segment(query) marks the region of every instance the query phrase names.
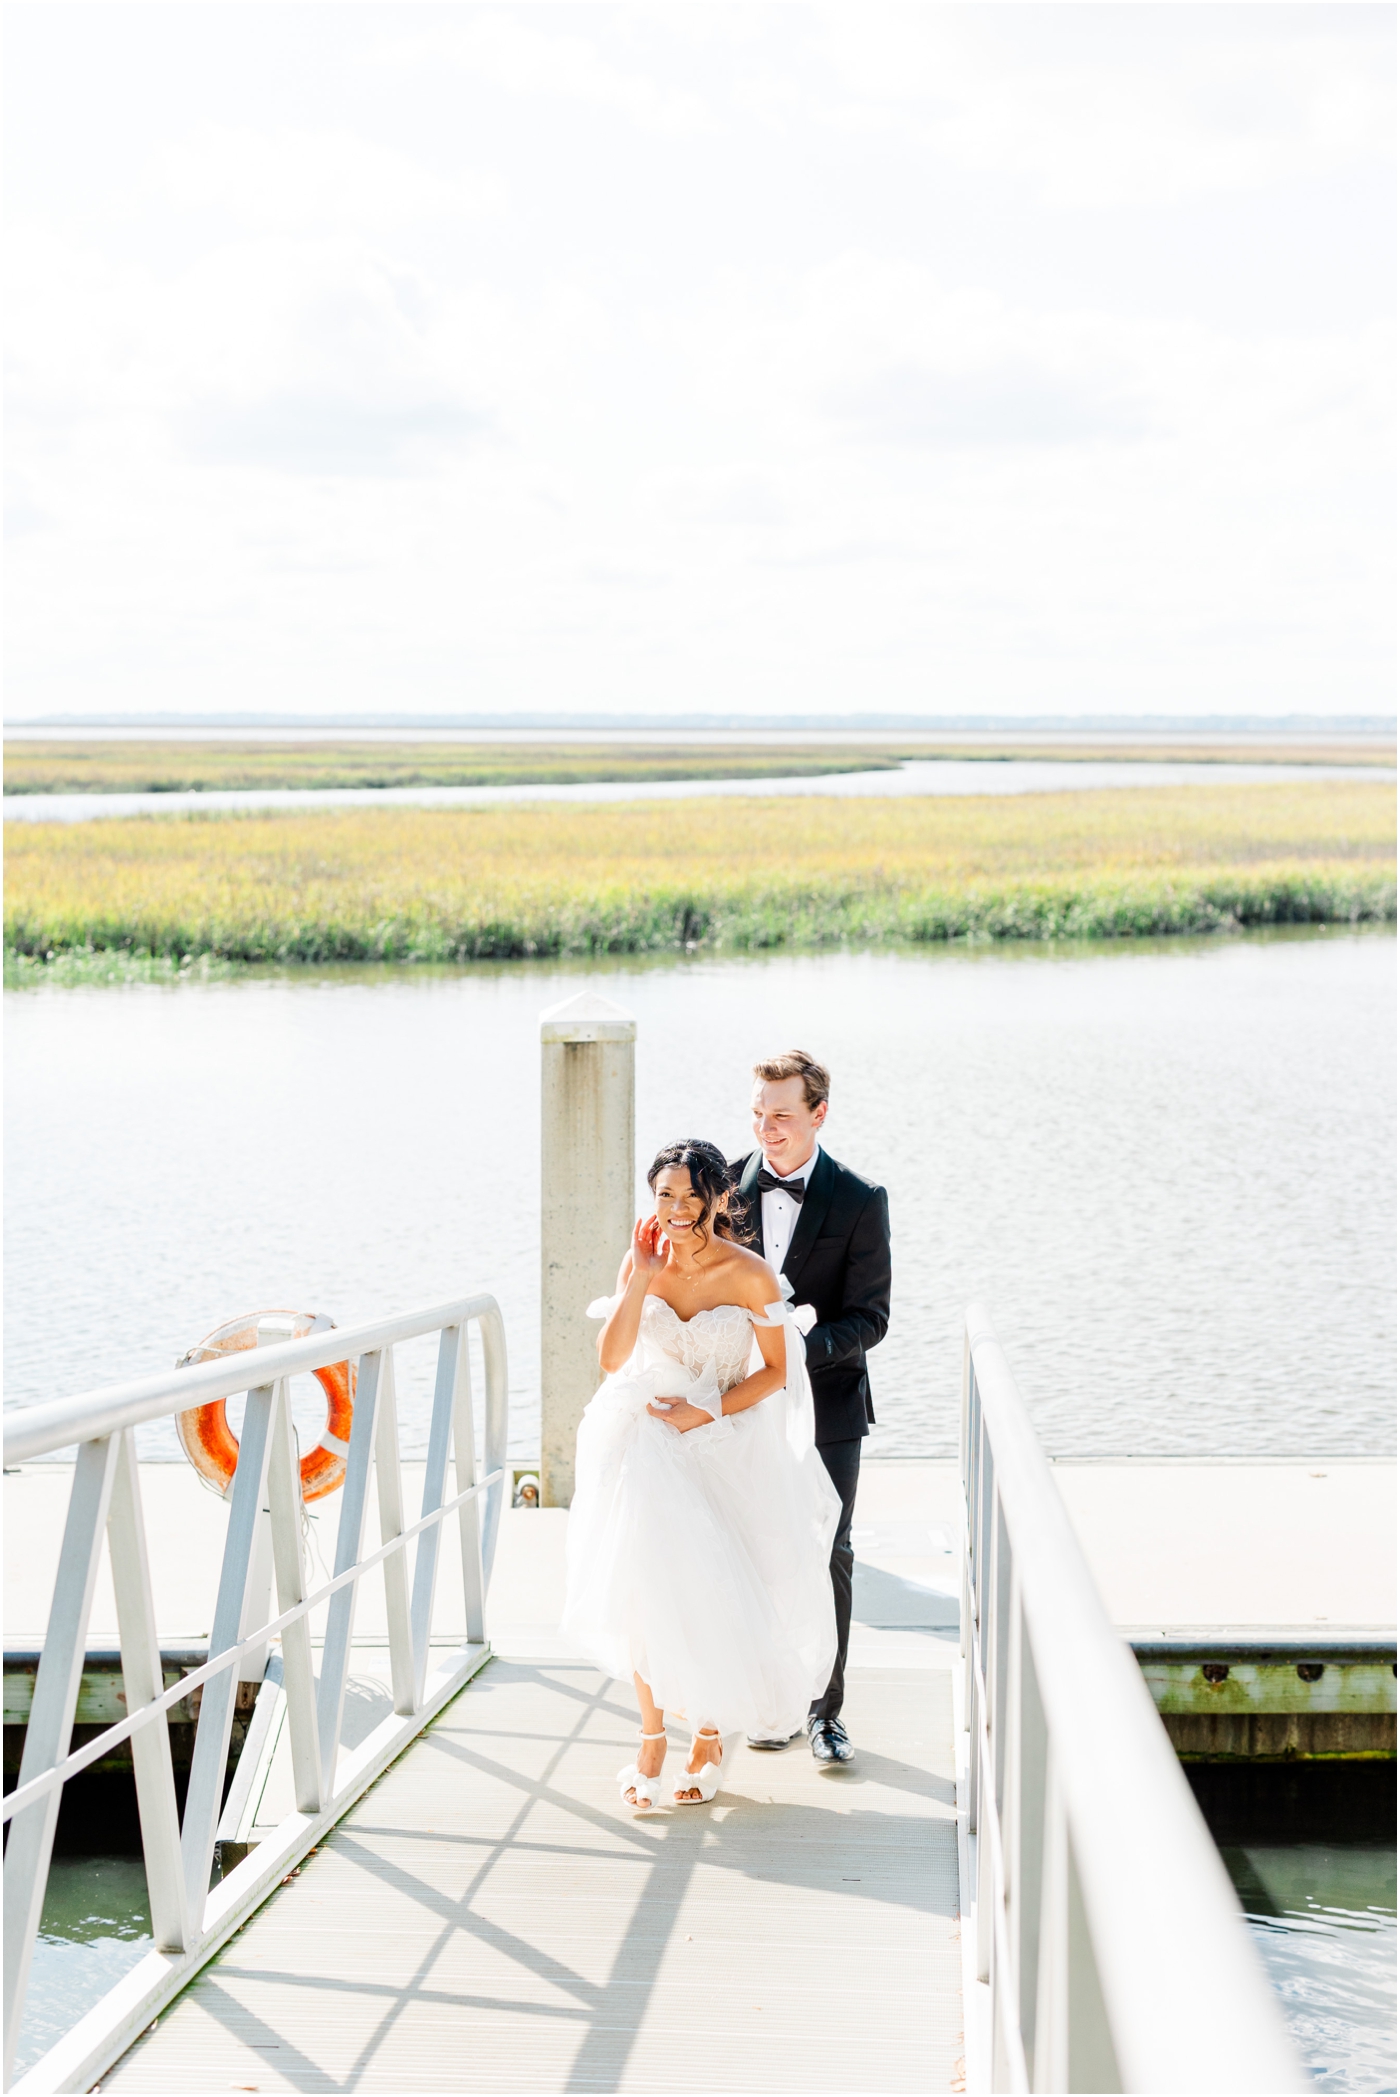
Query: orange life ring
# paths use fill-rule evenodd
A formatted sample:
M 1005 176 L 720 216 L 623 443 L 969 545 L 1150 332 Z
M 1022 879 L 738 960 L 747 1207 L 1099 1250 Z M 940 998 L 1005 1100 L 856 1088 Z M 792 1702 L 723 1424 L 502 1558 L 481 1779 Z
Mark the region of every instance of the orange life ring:
M 319 1442 L 300 1462 L 302 1498 L 305 1503 L 331 1494 L 344 1483 L 354 1403 L 355 1366 L 347 1360 L 313 1372 L 327 1399 L 327 1423 Z M 176 1429 L 185 1452 L 201 1479 L 226 1498 L 237 1468 L 239 1445 L 226 1416 L 226 1401 L 222 1399 L 176 1414 Z M 264 1343 L 270 1338 L 265 1326 L 275 1321 L 277 1340 L 292 1339 L 335 1328 L 326 1315 L 270 1310 L 234 1318 L 214 1330 L 181 1357 L 176 1367 L 214 1359 L 258 1346 L 260 1324 Z

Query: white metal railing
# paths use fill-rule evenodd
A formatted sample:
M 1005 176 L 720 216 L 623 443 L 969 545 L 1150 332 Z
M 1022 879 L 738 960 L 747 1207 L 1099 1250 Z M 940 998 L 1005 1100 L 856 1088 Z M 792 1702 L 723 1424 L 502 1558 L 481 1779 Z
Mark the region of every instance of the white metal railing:
M 87 2089 L 485 1659 L 484 1606 L 504 1491 L 508 1391 L 503 1323 L 494 1297 L 480 1294 L 413 1313 L 328 1331 L 12 1413 L 3 1422 L 7 1467 L 78 1444 L 73 1484 L 17 1787 L 3 1803 L 10 1826 L 4 1873 L 5 2087 L 9 2088 L 64 1781 L 130 1740 L 155 1948 L 15 2085 L 25 2092 Z M 248 1391 L 207 1663 L 165 1689 L 134 1434 L 141 1423 Z M 210 1882 L 241 1662 L 279 1636 L 297 1810 L 211 1890 Z M 302 1539 L 302 1504 L 289 1379 L 351 1359 L 359 1366 L 332 1580 L 308 1593 Z M 393 1711 L 353 1752 L 339 1747 L 358 1584 L 374 1566 L 383 1566 Z M 73 1753 L 69 1749 L 104 1535 L 112 1570 L 128 1716 Z M 404 1524 L 394 1372 L 396 1344 L 440 1334 L 420 1520 Z M 441 1523 L 455 1512 L 459 1521 L 467 1641 L 429 1669 Z M 179 1815 L 166 1713 L 198 1686 L 202 1691 L 184 1811 Z M 479 1325 L 485 1369 L 485 1464 L 478 1476 L 468 1346 L 470 1324 Z M 372 1473 L 377 1486 L 380 1547 L 363 1547 Z M 310 1613 L 328 1604 L 319 1675 L 313 1670 Z M 274 1575 L 279 1613 L 267 1620 Z M 456 1491 L 445 1494 L 450 1454 Z
M 966 1801 L 971 1887 L 969 2086 L 1011 2091 L 1286 2093 L 1305 2087 L 1231 1885 L 1129 1648 L 1108 1620 L 1007 1363 L 982 1305 L 967 1312 L 961 1450 L 966 1522 L 962 1613 L 967 1741 Z

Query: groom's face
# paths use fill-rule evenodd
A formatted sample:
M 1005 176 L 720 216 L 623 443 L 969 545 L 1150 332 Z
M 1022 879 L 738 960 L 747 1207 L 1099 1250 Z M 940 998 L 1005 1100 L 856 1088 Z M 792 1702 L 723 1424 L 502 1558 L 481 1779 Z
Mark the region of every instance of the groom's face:
M 825 1100 L 813 1108 L 806 1103 L 802 1077 L 756 1082 L 753 1098 L 753 1131 L 770 1168 L 784 1175 L 795 1170 L 809 1158 L 828 1108 Z

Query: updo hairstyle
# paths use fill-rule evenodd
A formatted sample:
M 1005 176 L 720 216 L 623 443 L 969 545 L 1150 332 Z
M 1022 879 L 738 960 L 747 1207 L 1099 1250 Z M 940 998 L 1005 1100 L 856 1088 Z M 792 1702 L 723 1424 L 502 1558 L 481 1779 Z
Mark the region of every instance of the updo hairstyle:
M 741 1242 L 728 1214 L 731 1189 L 728 1182 L 726 1159 L 717 1147 L 705 1141 L 692 1139 L 664 1146 L 657 1154 L 647 1174 L 647 1185 L 653 1190 L 662 1171 L 669 1167 L 683 1168 L 688 1172 L 693 1190 L 702 1202 L 702 1213 L 690 1227 L 691 1233 L 698 1235 L 702 1244 L 709 1241 L 711 1220 L 716 1236 L 736 1242 Z

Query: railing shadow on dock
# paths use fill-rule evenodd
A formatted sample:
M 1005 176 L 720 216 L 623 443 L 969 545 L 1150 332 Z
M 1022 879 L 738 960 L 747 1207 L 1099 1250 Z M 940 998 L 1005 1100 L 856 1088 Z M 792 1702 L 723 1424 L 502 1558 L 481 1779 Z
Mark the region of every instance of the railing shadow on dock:
M 504 1326 L 494 1297 L 482 1295 L 271 1346 L 8 1414 L 3 1431 L 7 1467 L 78 1445 L 59 1565 L 16 1788 L 3 1803 L 9 1832 L 4 1871 L 5 2081 L 10 2086 L 64 1782 L 130 1741 L 155 1947 L 13 2086 L 30 2093 L 87 2089 L 486 1660 L 484 1609 L 503 1497 L 508 1395 Z M 207 1661 L 166 1689 L 151 1582 L 135 1435 L 142 1423 L 248 1392 Z M 278 1637 L 297 1807 L 226 1876 L 210 1887 L 240 1663 Z M 359 1366 L 333 1578 L 308 1593 L 290 1378 L 350 1360 Z M 104 1538 L 111 1561 L 128 1716 L 69 1753 Z M 347 1751 L 344 1724 L 356 1595 L 363 1576 L 382 1566 L 388 1622 L 392 1709 Z M 404 1523 L 394 1368 L 396 1345 L 436 1333 L 439 1345 L 420 1518 Z M 460 1535 L 466 1639 L 446 1654 L 431 1645 L 442 1523 L 455 1513 Z M 202 1692 L 183 1818 L 178 1807 L 166 1714 L 198 1687 Z M 485 1371 L 485 1462 L 477 1463 L 467 1334 L 479 1327 Z M 265 1622 L 269 1597 L 259 1533 L 265 1517 L 279 1613 Z M 328 1607 L 319 1676 L 313 1667 L 310 1616 Z M 364 1547 L 372 1479 L 377 1489 L 380 1546 Z
M 580 1660 L 496 1661 L 347 1818 L 316 1862 L 324 1943 L 317 1943 L 304 1879 L 202 1976 L 178 2011 L 114 2073 L 112 2088 L 203 2088 L 179 2075 L 215 2054 L 227 2078 L 266 2048 L 291 2086 L 381 2089 L 934 2089 L 947 2086 L 961 2024 L 956 1977 L 956 1843 L 947 1781 L 938 1795 L 916 1785 L 936 1708 L 952 1745 L 948 1671 L 895 1670 L 898 1708 L 886 1768 L 911 1775 L 902 1799 L 871 1773 L 862 1791 L 814 1776 L 808 1756 L 752 1757 L 736 1743 L 736 1787 L 715 1814 L 619 1814 L 613 1773 L 636 1733 L 622 1690 Z M 833 1998 L 853 1970 L 868 1975 L 875 1959 L 884 1993 L 864 1987 L 844 2007 Z M 351 1907 L 374 1937 L 372 1950 L 351 1941 L 330 1917 Z M 930 1951 L 944 1964 L 942 1996 L 930 2000 Z M 866 1703 L 854 1684 L 858 1725 L 886 1696 Z M 870 2033 L 872 2006 L 885 2030 Z
M 960 1774 L 967 1848 L 965 1978 L 969 2088 L 1015 2091 L 1286 2093 L 1307 2087 L 1230 1883 L 1130 1648 L 1110 1623 L 986 1309 L 974 1303 L 966 1319 L 960 1458 L 966 1515 L 962 1605 L 966 1763 Z

